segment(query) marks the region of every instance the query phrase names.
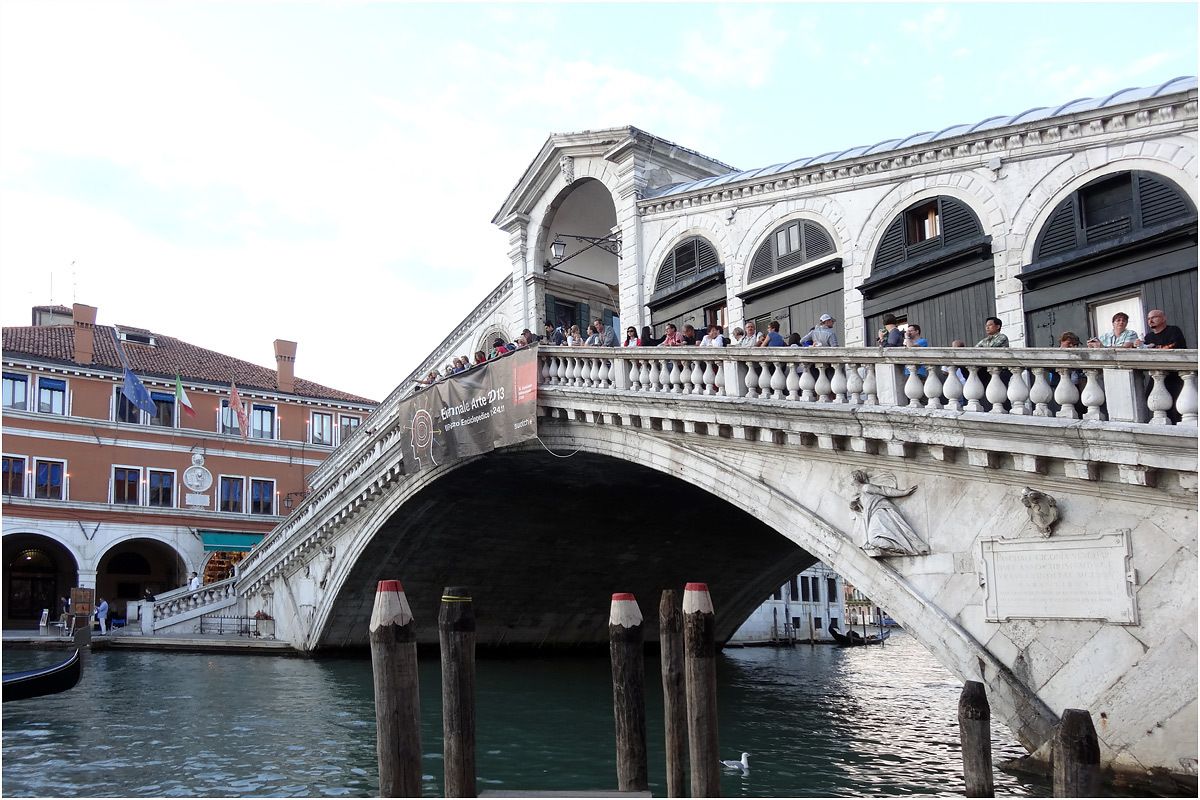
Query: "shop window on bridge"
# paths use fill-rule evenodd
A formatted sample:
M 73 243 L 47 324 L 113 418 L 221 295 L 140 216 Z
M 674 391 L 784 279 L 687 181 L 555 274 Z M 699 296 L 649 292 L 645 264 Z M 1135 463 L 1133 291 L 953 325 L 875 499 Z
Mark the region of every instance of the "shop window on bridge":
M 135 467 L 113 466 L 113 479 L 112 502 L 116 504 L 136 505 L 140 503 L 139 489 L 141 480 L 141 469 Z
M 27 402 L 28 376 L 17 373 L 3 372 L 3 408 L 7 410 L 26 411 L 28 407 Z
M 34 469 L 34 498 L 61 500 L 65 499 L 65 487 L 66 463 L 63 461 L 43 459 L 36 459 Z
M 2 467 L 2 483 L 4 497 L 25 497 L 26 458 L 17 456 L 3 456 Z

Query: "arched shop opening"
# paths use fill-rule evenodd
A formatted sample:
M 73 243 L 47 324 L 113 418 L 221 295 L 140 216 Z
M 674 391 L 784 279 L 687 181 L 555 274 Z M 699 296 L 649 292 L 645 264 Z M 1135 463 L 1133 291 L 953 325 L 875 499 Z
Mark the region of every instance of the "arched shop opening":
M 235 567 L 263 537 L 263 534 L 239 532 L 205 530 L 201 532 L 206 558 L 201 576 L 204 585 L 232 577 Z
M 125 618 L 128 602 L 142 600 L 147 592 L 156 595 L 179 588 L 186 584 L 185 564 L 181 556 L 168 544 L 152 539 L 130 539 L 118 543 L 108 550 L 100 560 L 97 572 L 96 597 L 108 600 L 111 616 Z
M 619 264 L 620 238 L 615 206 L 609 189 L 601 181 L 591 178 L 581 178 L 565 189 L 547 211 L 540 245 L 544 280 L 544 319 L 552 325 L 569 329 L 571 325 L 579 325 L 583 338 L 592 319 L 600 318 L 607 327 L 619 327 Z M 535 333 L 543 333 L 539 324 Z
M 951 197 L 941 196 L 912 203 L 887 226 L 878 246 L 868 279 L 858 287 L 864 298 L 865 342 L 873 346 L 885 315 L 893 314 L 899 321 L 918 324 L 932 347 L 948 347 L 954 339 L 961 339 L 972 345 L 982 337 L 984 318 L 995 315 L 994 264 L 990 236 L 985 234 L 976 214 L 964 203 Z
M 661 338 L 665 333 L 667 324 L 674 324 L 682 334 L 685 325 L 693 325 L 697 332 L 697 344 L 708 325 L 716 324 L 728 329 L 726 310 L 727 302 L 724 265 L 720 261 L 716 248 L 703 237 L 693 236 L 676 245 L 666 257 L 656 273 L 653 293 L 647 301 L 655 336 Z
M 52 539 L 38 534 L 10 534 L 3 537 L 3 594 L 4 600 L 3 621 L 4 627 L 19 628 L 37 627 L 43 609 L 48 610 L 53 620 L 60 612 L 61 598 L 69 595 L 70 589 L 78 585 L 77 560 L 65 547 Z
M 765 332 L 770 320 L 779 320 L 781 335 L 797 332 L 803 336 L 817 324 L 821 315 L 827 313 L 835 318 L 835 328 L 840 344 L 846 344 L 844 325 L 841 315 L 843 300 L 842 257 L 838 254 L 833 235 L 816 221 L 795 218 L 777 227 L 757 249 L 749 267 L 746 284 L 748 288 L 738 296 L 743 302 L 745 321 L 754 320 L 758 332 Z

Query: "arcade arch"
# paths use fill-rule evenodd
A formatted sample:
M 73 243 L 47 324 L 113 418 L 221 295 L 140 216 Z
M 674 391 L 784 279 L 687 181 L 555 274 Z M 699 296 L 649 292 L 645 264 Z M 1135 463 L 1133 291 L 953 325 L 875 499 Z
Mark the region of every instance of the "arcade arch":
M 165 542 L 148 538 L 128 538 L 115 543 L 101 555 L 97 565 L 96 586 L 97 599 L 102 597 L 108 600 L 111 614 L 116 617 L 125 617 L 126 603 L 143 599 L 146 593 L 158 594 L 184 586 L 188 580 L 184 558 Z
M 581 177 L 564 188 L 546 209 L 538 236 L 535 258 L 541 259 L 544 278 L 544 304 L 546 321 L 565 329 L 577 323 L 583 333 L 592 319 L 599 318 L 609 327 L 619 315 L 619 256 L 602 246 L 592 244 L 586 239 L 604 239 L 612 236 L 617 227 L 616 208 L 609 187 L 596 177 Z M 563 258 L 556 260 L 552 256 L 552 246 L 556 241 L 564 244 Z
M 69 590 L 78 585 L 78 564 L 76 558 L 67 547 L 50 537 L 34 533 L 14 533 L 3 536 L 3 623 L 5 627 L 36 627 L 43 609 L 48 609 L 52 618 L 56 617 L 63 597 L 69 595 Z

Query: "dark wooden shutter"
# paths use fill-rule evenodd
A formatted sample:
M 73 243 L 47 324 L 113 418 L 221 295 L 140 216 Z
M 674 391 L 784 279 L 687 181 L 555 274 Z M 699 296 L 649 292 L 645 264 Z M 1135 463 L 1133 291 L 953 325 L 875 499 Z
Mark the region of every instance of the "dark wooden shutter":
M 547 293 L 545 296 L 545 321 L 555 327 L 557 326 L 556 313 L 556 298 L 552 295 Z
M 889 226 L 884 233 L 873 264 L 873 271 L 905 261 L 904 215 L 900 214 Z
M 698 256 L 695 239 L 681 245 L 675 249 L 675 263 L 674 282 L 695 275 L 698 270 Z
M 1063 201 L 1052 214 L 1042 231 L 1038 245 L 1035 251 L 1035 260 L 1039 261 L 1063 253 L 1076 249 L 1078 245 L 1078 225 L 1076 211 L 1076 197 L 1072 196 Z
M 696 238 L 697 258 L 698 268 L 700 272 L 717 267 L 719 263 L 717 252 L 707 240 Z
M 749 275 L 749 280 L 751 283 L 769 277 L 773 272 L 772 244 L 774 240 L 774 233 L 760 247 L 753 258 Z
M 978 236 L 983 232 L 980 224 L 970 209 L 962 203 L 952 198 L 944 197 L 941 201 L 941 209 L 942 219 L 941 224 L 943 245 L 951 245 Z
M 655 284 L 655 291 L 661 291 L 671 286 L 675 281 L 675 253 L 673 250 L 664 261 L 659 271 Z
M 1137 173 L 1137 191 L 1141 209 L 1142 227 L 1150 227 L 1167 222 L 1173 219 L 1188 216 L 1191 212 L 1190 203 L 1175 188 L 1164 181 L 1146 173 Z
M 831 237 L 822 226 L 814 222 L 806 221 L 802 227 L 802 241 L 806 261 L 815 259 L 835 252 L 835 247 Z

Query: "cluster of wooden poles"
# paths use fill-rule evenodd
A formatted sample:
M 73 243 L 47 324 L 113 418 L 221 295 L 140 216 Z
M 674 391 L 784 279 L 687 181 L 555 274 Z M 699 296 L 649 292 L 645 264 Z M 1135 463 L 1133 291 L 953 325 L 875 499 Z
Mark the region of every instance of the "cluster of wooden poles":
M 706 583 L 687 583 L 681 607 L 677 590 L 663 590 L 659 610 L 668 797 L 701 797 L 719 797 L 721 770 L 718 748 L 714 610 Z M 415 627 L 411 611 L 399 580 L 379 582 L 369 630 L 375 693 L 380 792 L 381 797 L 420 797 L 422 772 L 419 727 L 419 689 Z M 444 796 L 476 798 L 475 743 L 475 620 L 471 595 L 464 587 L 445 588 L 437 620 L 441 657 L 444 752 Z M 619 792 L 648 792 L 648 772 L 642 615 L 633 594 L 613 594 L 609 622 Z M 1099 747 L 1089 713 L 1071 708 L 1065 712 L 1054 742 L 1054 797 L 1097 796 L 1099 789 Z M 994 797 L 991 751 L 990 710 L 982 682 L 966 682 L 958 709 L 967 797 Z

